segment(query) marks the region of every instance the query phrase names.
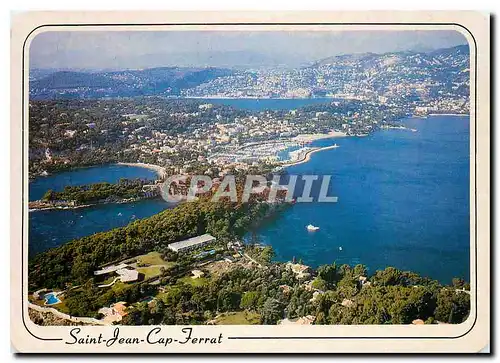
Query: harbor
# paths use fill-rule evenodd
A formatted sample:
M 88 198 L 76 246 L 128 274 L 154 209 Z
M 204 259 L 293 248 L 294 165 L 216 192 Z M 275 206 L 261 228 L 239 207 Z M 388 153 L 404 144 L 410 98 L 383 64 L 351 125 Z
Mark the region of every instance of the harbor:
M 288 167 L 306 163 L 310 160 L 312 155 L 317 152 L 329 150 L 339 148 L 339 145 L 335 144 L 334 145 L 323 147 L 306 147 L 298 150 L 292 153 L 291 161 L 286 163 L 281 166 L 283 167 Z

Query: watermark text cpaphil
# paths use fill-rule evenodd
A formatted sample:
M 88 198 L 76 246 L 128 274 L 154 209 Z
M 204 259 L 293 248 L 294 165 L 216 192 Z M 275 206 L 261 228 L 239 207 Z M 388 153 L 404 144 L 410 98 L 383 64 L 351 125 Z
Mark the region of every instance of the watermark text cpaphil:
M 174 175 L 167 178 L 161 185 L 161 195 L 167 202 L 196 201 L 199 195 L 210 193 L 212 202 L 216 202 L 224 198 L 228 199 L 232 202 L 240 202 L 245 203 L 249 201 L 252 195 L 264 197 L 266 202 L 273 203 L 281 201 L 288 202 L 306 203 L 310 202 L 333 203 L 338 202 L 338 197 L 329 195 L 331 175 L 287 175 L 286 183 L 281 183 L 282 175 L 278 174 L 266 177 L 262 175 L 245 175 L 244 180 L 238 179 L 235 175 L 227 174 L 222 178 L 213 178 L 207 175 Z

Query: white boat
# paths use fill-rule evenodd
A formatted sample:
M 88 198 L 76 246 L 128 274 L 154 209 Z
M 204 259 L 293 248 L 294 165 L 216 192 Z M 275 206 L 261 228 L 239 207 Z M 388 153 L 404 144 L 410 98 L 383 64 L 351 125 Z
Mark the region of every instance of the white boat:
M 319 227 L 309 224 L 310 225 L 306 226 L 306 229 L 309 231 L 315 231 L 319 230 Z
M 339 247 L 339 251 L 342 251 L 344 249 L 341 247 Z

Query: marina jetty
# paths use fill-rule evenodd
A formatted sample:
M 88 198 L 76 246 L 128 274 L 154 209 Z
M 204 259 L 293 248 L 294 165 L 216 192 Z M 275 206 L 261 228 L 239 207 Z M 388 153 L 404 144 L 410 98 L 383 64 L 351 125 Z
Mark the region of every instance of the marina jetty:
M 319 147 L 307 148 L 309 149 L 303 151 L 296 160 L 283 164 L 282 167 L 284 168 L 305 163 L 309 161 L 311 157 L 311 155 L 317 152 L 327 150 L 334 149 L 340 147 L 336 144 L 333 145 L 325 147 Z

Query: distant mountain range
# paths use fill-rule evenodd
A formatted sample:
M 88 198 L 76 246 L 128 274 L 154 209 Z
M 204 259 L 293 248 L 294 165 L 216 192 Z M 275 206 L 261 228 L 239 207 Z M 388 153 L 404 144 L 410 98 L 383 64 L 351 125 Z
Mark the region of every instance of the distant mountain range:
M 357 63 L 359 66 L 370 67 L 378 62 L 382 62 L 386 59 L 390 58 L 399 63 L 406 62 L 427 65 L 439 64 L 435 60 L 440 60 L 445 61 L 445 58 L 463 55 L 469 56 L 469 49 L 468 45 L 460 45 L 454 47 L 441 49 L 425 52 L 406 51 L 400 52 L 393 52 L 380 54 L 374 53 L 366 53 L 348 54 L 329 57 L 318 61 L 312 64 L 312 67 L 316 67 L 324 65 L 332 65 L 344 63 Z
M 370 79 L 376 78 L 380 79 L 382 83 L 390 78 L 417 78 L 421 79 L 426 78 L 429 80 L 447 83 L 451 82 L 460 83 L 467 82 L 471 76 L 468 71 L 469 63 L 469 47 L 466 45 L 460 45 L 450 48 L 440 49 L 427 52 L 417 52 L 411 51 L 386 53 L 382 54 L 368 53 L 343 55 L 325 58 L 313 64 L 311 67 L 316 69 L 327 68 L 338 70 L 345 69 L 368 73 Z
M 182 89 L 194 87 L 218 77 L 231 75 L 234 71 L 218 68 L 191 68 L 169 67 L 161 67 L 141 70 L 130 70 L 107 72 L 92 72 L 58 71 L 54 72 L 30 82 L 30 95 L 40 98 L 46 98 L 55 93 L 64 93 L 70 98 L 79 96 L 96 97 L 130 96 L 149 95 L 176 95 Z
M 287 55 L 285 62 L 282 54 L 271 53 L 267 54 L 253 51 L 204 51 L 199 53 L 187 52 L 182 52 L 170 53 L 167 58 L 164 53 L 152 53 L 136 56 L 136 63 L 141 64 L 150 64 L 174 67 L 186 67 L 203 68 L 207 67 L 222 68 L 228 68 L 238 70 L 280 68 L 288 68 L 299 67 L 305 65 L 303 58 L 297 55 Z
M 30 72 L 30 97 L 39 99 L 50 98 L 81 98 L 120 97 L 148 95 L 180 95 L 183 90 L 190 89 L 206 84 L 212 84 L 218 79 L 253 72 L 248 70 L 242 71 L 234 68 L 159 67 L 139 70 L 101 71 L 92 72 L 61 70 L 55 71 L 35 69 Z M 470 73 L 461 71 L 468 65 L 469 49 L 466 44 L 454 47 L 424 52 L 405 51 L 380 54 L 370 53 L 341 55 L 329 57 L 300 68 L 305 69 L 331 70 L 330 73 L 334 75 L 342 69 L 355 73 L 366 72 L 381 77 L 381 83 L 384 77 L 420 77 L 420 73 L 429 75 L 435 80 L 450 81 L 452 76 L 454 82 L 466 82 Z M 248 59 L 252 64 L 259 61 L 272 63 L 273 60 L 257 53 L 253 59 Z M 234 52 L 225 58 L 225 64 L 238 64 L 238 53 Z M 277 64 L 273 69 L 267 71 L 271 73 L 292 71 L 283 69 Z M 217 58 L 219 63 L 224 61 L 221 54 L 213 53 L 213 57 Z M 387 69 L 391 72 L 386 74 Z

